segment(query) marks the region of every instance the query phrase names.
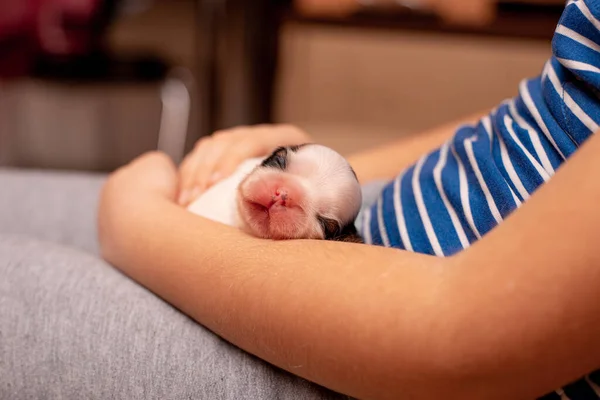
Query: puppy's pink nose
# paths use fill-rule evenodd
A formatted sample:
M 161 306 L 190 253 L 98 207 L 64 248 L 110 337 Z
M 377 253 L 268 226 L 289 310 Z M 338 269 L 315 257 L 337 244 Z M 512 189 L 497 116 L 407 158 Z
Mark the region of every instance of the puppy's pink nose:
M 286 206 L 286 202 L 288 198 L 288 192 L 286 189 L 282 188 L 278 188 L 272 197 L 272 200 L 270 208 L 276 205 L 281 206 Z

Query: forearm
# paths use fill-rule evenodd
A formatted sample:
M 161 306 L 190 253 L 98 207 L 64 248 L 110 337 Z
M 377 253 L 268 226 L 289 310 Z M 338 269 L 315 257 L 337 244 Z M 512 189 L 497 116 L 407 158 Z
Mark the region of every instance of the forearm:
M 600 280 L 597 238 L 600 234 L 600 184 L 589 176 L 600 169 L 600 137 L 595 137 L 518 211 L 471 248 L 452 258 L 440 259 L 390 249 L 324 241 L 295 241 L 273 242 L 251 238 L 234 229 L 196 217 L 173 204 L 173 189 L 162 190 L 168 195 L 157 195 L 138 182 L 147 176 L 155 180 L 157 173 L 129 173 L 129 178 L 112 177 L 104 191 L 100 212 L 100 239 L 105 257 L 127 274 L 231 342 L 283 368 L 328 387 L 361 398 L 454 398 L 469 399 L 534 398 L 599 367 L 600 352 L 595 344 L 600 334 Z M 140 161 L 137 170 L 144 170 L 147 165 Z
M 356 173 L 361 183 L 377 180 L 390 179 L 397 175 L 403 170 L 413 164 L 422 156 L 441 146 L 445 142 L 450 139 L 460 125 L 475 122 L 488 111 L 484 112 L 478 112 L 457 121 L 452 122 L 423 133 L 402 138 L 387 144 L 351 155 L 348 159 Z
M 445 320 L 436 310 L 445 260 L 383 248 L 319 241 L 287 241 L 273 242 L 251 238 L 234 229 L 192 215 L 163 199 L 146 199 L 141 203 L 129 197 L 121 206 L 137 211 L 119 214 L 117 218 L 106 218 L 100 231 L 111 232 L 111 239 L 103 239 L 105 256 L 127 274 L 226 339 L 248 351 L 282 368 L 336 390 L 362 398 L 398 398 L 399 393 L 417 393 L 431 397 L 439 395 L 444 382 L 434 388 L 428 383 L 440 373 L 436 365 L 444 365 L 444 348 L 435 344 L 443 342 L 441 334 L 432 328 Z
M 600 253 L 597 248 L 600 231 L 600 182 L 593 177 L 600 168 L 600 132 L 597 132 L 571 159 L 516 212 L 501 225 L 468 250 L 458 255 L 448 282 L 448 295 L 444 304 L 454 316 L 448 327 L 454 328 L 456 360 L 462 360 L 459 369 L 478 384 L 471 387 L 472 398 L 534 398 L 576 380 L 600 367 L 600 351 L 596 343 L 600 335 Z M 490 388 L 495 387 L 494 396 L 490 396 Z
M 596 327 L 574 325 L 579 331 L 572 336 L 573 324 L 586 320 L 573 311 L 584 309 L 584 301 L 600 301 L 587 295 L 580 299 L 569 299 L 570 288 L 582 287 L 581 274 L 556 281 L 556 275 L 544 271 L 551 263 L 548 256 L 535 255 L 535 280 L 528 276 L 532 271 L 522 255 L 530 253 L 522 245 L 506 249 L 507 237 L 502 235 L 455 258 L 441 259 L 384 248 L 322 241 L 267 241 L 248 237 L 238 230 L 197 217 L 162 198 L 129 198 L 119 206 L 129 210 L 103 222 L 101 229 L 112 234 L 103 249 L 105 257 L 131 277 L 231 343 L 283 369 L 337 391 L 363 399 L 432 398 L 472 399 L 533 398 L 593 370 L 595 352 L 589 351 L 599 334 Z M 527 230 L 530 220 L 515 224 L 508 222 L 506 226 L 512 238 Z M 560 264 L 568 262 L 560 257 L 555 257 Z

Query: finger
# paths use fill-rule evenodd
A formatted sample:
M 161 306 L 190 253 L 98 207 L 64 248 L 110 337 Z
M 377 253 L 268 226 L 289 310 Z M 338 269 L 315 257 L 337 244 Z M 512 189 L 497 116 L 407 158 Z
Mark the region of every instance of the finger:
M 191 194 L 190 192 L 192 188 L 194 174 L 199 164 L 201 155 L 199 156 L 197 148 L 185 157 L 179 169 L 178 202 L 181 205 L 186 205 L 189 201 Z
M 202 171 L 208 174 L 206 171 L 212 169 L 216 163 L 219 153 L 215 154 L 215 143 L 221 143 L 219 147 L 223 147 L 222 142 L 227 140 L 233 129 L 214 132 L 209 136 L 200 139 L 195 145 L 193 150 L 184 159 L 179 170 L 180 174 L 179 183 L 179 201 L 182 206 L 192 201 L 192 198 L 197 197 L 202 189 L 203 183 Z M 201 186 L 196 189 L 196 185 Z
M 263 129 L 258 126 L 248 127 L 244 126 L 231 129 L 227 138 L 229 145 L 223 152 L 222 155 L 214 167 L 213 172 L 208 179 L 206 188 L 210 187 L 233 174 L 242 162 L 250 158 L 263 155 L 260 148 L 264 147 L 264 139 L 261 139 L 259 135 Z
M 196 155 L 198 162 L 194 165 L 194 169 L 191 173 L 188 179 L 186 189 L 186 198 L 183 198 L 184 204 L 188 204 L 194 200 L 207 189 L 211 175 L 214 173 L 215 167 L 223 155 L 231 144 L 230 140 L 218 139 L 213 139 L 206 145 L 199 148 Z
M 139 188 L 143 188 L 158 192 L 174 202 L 177 188 L 177 174 L 175 165 L 170 157 L 162 152 L 152 151 L 139 156 L 121 169 L 128 172 L 126 173 L 132 177 L 132 184 Z
M 213 174 L 209 177 L 208 187 L 209 187 L 226 178 L 233 174 L 240 164 L 248 158 L 245 150 L 240 151 L 239 148 L 231 148 L 226 157 L 222 157 L 216 165 Z
M 172 159 L 168 155 L 163 152 L 159 151 L 149 151 L 134 159 L 130 164 L 155 164 L 160 165 L 166 168 L 167 167 L 171 169 L 175 169 Z
M 198 141 L 195 146 L 193 151 L 185 158 L 180 169 L 180 187 L 178 201 L 181 205 L 188 205 L 191 201 L 192 195 L 196 182 L 196 176 L 199 170 L 203 169 L 203 165 L 210 161 L 209 157 L 213 146 L 213 137 L 207 137 Z M 205 166 L 204 168 L 209 168 L 209 166 Z

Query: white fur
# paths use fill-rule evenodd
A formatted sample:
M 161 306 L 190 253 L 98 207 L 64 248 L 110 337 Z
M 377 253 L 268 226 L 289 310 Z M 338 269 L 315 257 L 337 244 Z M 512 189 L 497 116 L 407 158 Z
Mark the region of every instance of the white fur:
M 272 174 L 291 174 L 304 188 L 308 196 L 302 205 L 308 215 L 313 216 L 319 215 L 339 222 L 342 227 L 351 222 L 356 216 L 361 205 L 362 197 L 360 186 L 353 174 L 346 160 L 336 152 L 324 146 L 311 144 L 300 148 L 296 153 L 288 151 L 287 166 L 286 171 L 281 171 L 271 168 L 256 168 L 264 159 L 251 159 L 244 162 L 235 172 L 232 176 L 214 185 L 188 207 L 189 211 L 206 218 L 232 226 L 244 228 L 244 224 L 238 215 L 236 199 L 238 186 L 243 182 L 242 188 L 249 182 L 262 179 Z M 322 232 L 317 219 L 313 217 L 302 236 L 313 238 L 322 238 Z
M 239 226 L 237 212 L 236 199 L 237 187 L 246 176 L 257 166 L 262 162 L 263 158 L 255 158 L 244 161 L 232 175 L 214 185 L 188 206 L 188 210 L 195 214 L 217 222 L 232 226 Z
M 346 160 L 335 151 L 327 147 L 319 145 L 310 145 L 302 148 L 296 153 L 291 153 L 288 163 L 287 173 L 304 178 L 305 184 L 315 212 L 321 216 L 336 220 L 345 225 L 355 218 L 361 205 L 362 195 L 359 184 L 353 174 Z

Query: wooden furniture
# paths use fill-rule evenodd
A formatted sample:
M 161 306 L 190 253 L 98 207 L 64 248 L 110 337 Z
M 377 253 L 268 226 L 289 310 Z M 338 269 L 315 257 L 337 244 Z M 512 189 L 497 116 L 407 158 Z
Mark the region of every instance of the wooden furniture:
M 200 137 L 218 130 L 241 124 L 267 123 L 272 121 L 273 97 L 277 68 L 279 27 L 288 20 L 309 24 L 324 24 L 332 26 L 405 31 L 440 32 L 455 35 L 495 36 L 547 40 L 551 37 L 564 6 L 564 0 L 525 0 L 509 2 L 499 1 L 496 21 L 485 27 L 448 26 L 433 15 L 416 14 L 407 8 L 400 8 L 391 12 L 362 12 L 345 18 L 325 17 L 319 18 L 302 16 L 294 11 L 289 0 L 197 0 L 197 63 L 199 119 L 198 130 L 188 137 L 188 148 Z

